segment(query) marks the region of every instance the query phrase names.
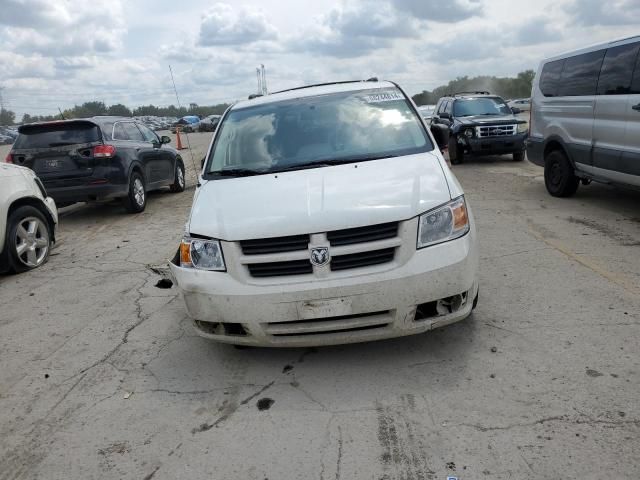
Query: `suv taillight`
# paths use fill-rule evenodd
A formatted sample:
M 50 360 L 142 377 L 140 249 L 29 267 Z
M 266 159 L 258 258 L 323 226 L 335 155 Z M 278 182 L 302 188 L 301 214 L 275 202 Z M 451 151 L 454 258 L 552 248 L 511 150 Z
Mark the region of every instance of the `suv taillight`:
M 115 156 L 116 150 L 114 146 L 110 145 L 98 145 L 93 148 L 93 158 L 110 158 Z
M 14 163 L 13 161 L 12 154 L 10 153 L 6 155 L 5 162 L 6 163 L 12 164 Z

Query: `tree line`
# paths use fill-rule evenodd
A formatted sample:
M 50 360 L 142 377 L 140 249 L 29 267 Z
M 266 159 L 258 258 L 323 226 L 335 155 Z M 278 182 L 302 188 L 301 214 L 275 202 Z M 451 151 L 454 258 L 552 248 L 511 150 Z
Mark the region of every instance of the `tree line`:
M 115 104 L 107 106 L 104 102 L 98 101 L 91 101 L 73 107 L 54 115 L 31 115 L 27 113 L 24 114 L 20 123 L 24 124 L 29 123 L 45 121 L 59 120 L 64 117 L 65 119 L 76 118 L 85 118 L 102 115 L 108 115 L 129 117 L 136 116 L 182 117 L 188 115 L 196 115 L 202 118 L 209 115 L 222 114 L 228 108 L 229 104 L 221 104 L 209 106 L 201 106 L 195 103 L 191 103 L 188 107 L 177 107 L 173 105 L 165 107 L 160 107 L 153 105 L 142 106 L 131 109 L 122 104 Z M 15 112 L 3 109 L 0 112 L 0 125 L 10 125 L 15 123 Z
M 497 77 L 493 76 L 459 77 L 451 81 L 446 85 L 440 86 L 431 91 L 425 90 L 411 97 L 418 105 L 436 104 L 441 97 L 447 94 L 472 91 L 488 91 L 507 99 L 530 97 L 532 84 L 535 73 L 532 69 L 518 73 L 516 77 Z M 179 107 L 172 105 L 165 107 L 159 107 L 152 104 L 131 109 L 123 104 L 115 104 L 107 106 L 104 102 L 96 101 L 90 101 L 62 111 L 63 118 L 85 118 L 100 115 L 110 115 L 130 117 L 137 116 L 181 117 L 187 115 L 196 115 L 200 117 L 216 114 L 222 114 L 229 104 L 221 104 L 209 106 L 200 106 L 193 102 L 187 107 Z M 22 118 L 21 123 L 28 123 L 61 119 L 61 114 L 43 116 L 39 115 L 32 115 L 25 113 Z M 0 125 L 10 125 L 15 123 L 15 112 L 2 108 L 0 112 Z
M 412 98 L 417 105 L 434 105 L 442 97 L 446 95 L 461 92 L 487 91 L 500 96 L 505 99 L 526 98 L 530 97 L 533 79 L 535 75 L 534 70 L 527 70 L 517 74 L 515 78 L 511 77 L 477 76 L 471 78 L 467 76 L 457 78 L 451 81 L 446 85 L 440 86 L 431 91 L 424 90 L 420 93 L 413 96 Z

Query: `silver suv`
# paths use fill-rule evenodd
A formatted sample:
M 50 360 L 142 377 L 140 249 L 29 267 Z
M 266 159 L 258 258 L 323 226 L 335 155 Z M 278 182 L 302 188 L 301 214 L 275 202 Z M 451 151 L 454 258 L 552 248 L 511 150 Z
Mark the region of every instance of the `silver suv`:
M 533 82 L 530 129 L 527 149 L 528 159 L 545 169 L 545 183 L 550 195 L 567 198 L 576 192 L 581 181 L 585 185 L 592 181 L 630 186 L 640 187 L 640 35 L 571 52 L 542 61 Z

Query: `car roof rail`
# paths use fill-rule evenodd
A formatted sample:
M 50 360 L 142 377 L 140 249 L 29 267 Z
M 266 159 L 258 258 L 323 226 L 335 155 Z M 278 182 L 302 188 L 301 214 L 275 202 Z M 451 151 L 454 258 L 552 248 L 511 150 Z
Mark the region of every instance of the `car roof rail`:
M 469 95 L 490 95 L 492 94 L 488 91 L 465 91 L 461 92 L 457 92 L 449 96 Z
M 297 87 L 282 90 L 275 92 L 273 92 L 274 94 L 304 89 L 323 86 L 336 85 L 355 83 L 372 82 L 377 82 L 379 81 L 377 77 L 372 77 L 366 80 L 355 80 L 339 81 L 313 84 Z

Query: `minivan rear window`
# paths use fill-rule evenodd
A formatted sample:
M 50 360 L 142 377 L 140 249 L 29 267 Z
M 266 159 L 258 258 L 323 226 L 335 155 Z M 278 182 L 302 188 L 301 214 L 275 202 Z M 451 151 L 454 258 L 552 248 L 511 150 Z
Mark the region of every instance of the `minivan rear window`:
M 640 43 L 633 43 L 608 49 L 604 59 L 599 79 L 597 91 L 598 95 L 630 94 L 630 91 L 634 67 L 640 48 Z
M 81 122 L 77 123 L 60 123 L 26 126 L 20 127 L 20 133 L 14 145 L 14 149 L 50 148 L 70 145 L 92 143 L 101 140 L 101 136 L 98 126 L 89 122 Z
M 564 58 L 560 60 L 553 61 L 545 64 L 542 70 L 540 81 L 540 88 L 544 96 L 549 97 L 553 97 L 558 95 L 560 80 L 565 61 Z
M 563 70 L 561 77 L 558 96 L 584 96 L 595 95 L 600 71 L 605 53 L 604 49 L 567 58 Z

